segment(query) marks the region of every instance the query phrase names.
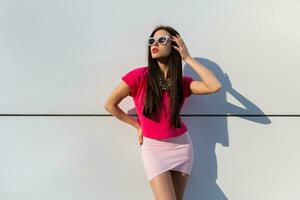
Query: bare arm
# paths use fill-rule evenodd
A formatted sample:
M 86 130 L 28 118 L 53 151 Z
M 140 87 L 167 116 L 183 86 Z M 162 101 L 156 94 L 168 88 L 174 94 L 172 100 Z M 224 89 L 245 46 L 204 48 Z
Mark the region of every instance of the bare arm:
M 131 93 L 130 89 L 128 85 L 122 81 L 121 82 L 115 89 L 114 89 L 112 93 L 107 99 L 105 103 L 105 107 L 104 107 L 107 111 L 120 120 L 126 123 L 131 125 L 136 128 L 140 128 L 140 126 L 137 120 L 136 120 L 132 117 L 126 114 L 118 105 L 122 100 L 123 99 Z
M 201 77 L 203 81 L 192 81 L 190 85 L 190 88 L 193 94 L 205 94 L 212 93 L 216 92 L 220 90 L 222 86 L 221 84 L 214 74 L 209 69 L 205 67 L 192 57 L 188 56 L 185 61 L 188 65 L 189 64 L 192 69 Z
M 178 47 L 172 45 L 180 54 L 184 62 L 188 64 L 200 77 L 203 81 L 192 81 L 190 85 L 190 89 L 193 94 L 201 94 L 212 93 L 216 92 L 220 90 L 222 86 L 218 79 L 216 77 L 209 69 L 205 67 L 196 60 L 195 59 L 191 57 L 185 44 L 183 40 L 180 35 L 176 34 L 176 36 L 171 36 L 171 40 L 176 42 L 178 45 Z

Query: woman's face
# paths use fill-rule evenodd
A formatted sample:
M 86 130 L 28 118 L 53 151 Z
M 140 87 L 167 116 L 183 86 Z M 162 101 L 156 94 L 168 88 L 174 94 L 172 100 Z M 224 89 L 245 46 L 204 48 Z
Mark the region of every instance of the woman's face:
M 171 45 L 171 41 L 170 37 L 167 42 L 168 43 L 163 44 L 159 44 L 157 41 L 151 45 L 150 51 L 151 51 L 152 58 L 163 58 L 168 57 L 171 51 L 172 46 Z M 156 39 L 160 38 L 159 37 L 168 35 L 169 37 L 171 36 L 170 33 L 165 30 L 161 29 L 161 30 L 156 31 L 153 37 Z M 157 48 L 158 50 L 157 52 L 153 52 L 153 48 L 154 49 Z

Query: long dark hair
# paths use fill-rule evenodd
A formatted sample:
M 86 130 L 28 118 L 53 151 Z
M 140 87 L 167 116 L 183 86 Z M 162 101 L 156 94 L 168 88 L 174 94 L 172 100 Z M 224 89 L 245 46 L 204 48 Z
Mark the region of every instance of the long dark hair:
M 170 102 L 169 106 L 171 111 L 171 123 L 172 127 L 180 128 L 181 126 L 179 120 L 179 113 L 184 99 L 183 95 L 182 80 L 182 59 L 180 53 L 175 49 L 171 46 L 171 51 L 167 59 L 168 69 L 167 74 L 167 78 L 170 78 L 171 85 L 170 90 L 168 94 L 170 98 Z M 147 82 L 146 95 L 143 112 L 143 115 L 155 121 L 160 121 L 160 113 L 162 106 L 162 92 L 158 84 L 158 77 L 164 77 L 156 59 L 151 57 L 151 46 L 148 46 L 148 72 Z M 173 28 L 169 26 L 160 25 L 155 27 L 155 28 L 149 37 L 153 37 L 156 31 L 163 29 L 169 32 L 170 35 L 175 36 L 180 34 Z M 178 46 L 176 42 L 172 41 L 171 45 L 173 45 Z

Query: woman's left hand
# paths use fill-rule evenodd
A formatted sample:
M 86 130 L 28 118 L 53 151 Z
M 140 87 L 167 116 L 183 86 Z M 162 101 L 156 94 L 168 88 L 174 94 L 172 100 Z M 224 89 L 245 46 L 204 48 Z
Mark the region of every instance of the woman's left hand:
M 174 45 L 171 46 L 176 49 L 180 54 L 182 58 L 184 61 L 188 58 L 191 57 L 185 44 L 182 38 L 177 34 L 175 35 L 177 36 L 171 36 L 171 40 L 176 42 L 178 46 L 178 47 Z

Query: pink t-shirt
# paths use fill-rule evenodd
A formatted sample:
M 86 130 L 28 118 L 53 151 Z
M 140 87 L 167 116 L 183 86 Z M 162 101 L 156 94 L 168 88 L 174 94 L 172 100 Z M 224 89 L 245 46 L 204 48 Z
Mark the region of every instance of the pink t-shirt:
M 179 119 L 181 124 L 180 128 L 171 127 L 171 112 L 169 108 L 169 104 L 170 100 L 167 92 L 163 92 L 163 105 L 166 111 L 161 112 L 161 118 L 160 122 L 156 122 L 146 117 L 142 114 L 145 101 L 144 102 L 145 97 L 146 87 L 147 85 L 146 78 L 148 71 L 147 65 L 142 67 L 138 67 L 128 72 L 122 76 L 122 80 L 129 86 L 131 91 L 129 95 L 133 98 L 137 113 L 139 122 L 142 129 L 143 136 L 156 139 L 163 139 L 167 138 L 176 137 L 184 133 L 188 130 L 186 126 L 182 121 L 179 115 Z M 188 76 L 183 76 L 183 81 L 184 97 L 187 98 L 192 94 L 190 88 L 190 84 L 194 79 Z

